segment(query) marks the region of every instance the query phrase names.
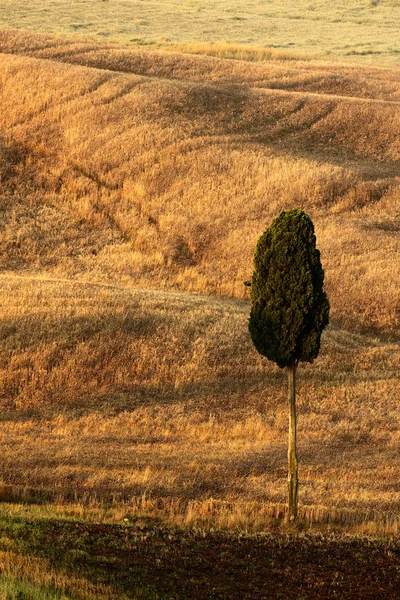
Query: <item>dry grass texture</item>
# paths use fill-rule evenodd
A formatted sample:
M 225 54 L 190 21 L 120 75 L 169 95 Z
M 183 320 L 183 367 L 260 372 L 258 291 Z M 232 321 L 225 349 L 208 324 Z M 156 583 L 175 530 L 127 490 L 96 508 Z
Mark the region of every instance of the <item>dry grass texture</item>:
M 107 2 L 92 0 L 65 2 L 61 0 L 30 0 L 28 5 L 25 0 L 3 0 L 0 6 L 0 26 L 21 28 L 36 31 L 88 37 L 103 41 L 108 40 L 124 44 L 173 45 L 183 51 L 202 52 L 227 56 L 244 56 L 257 59 L 271 53 L 283 56 L 298 52 L 330 58 L 338 58 L 367 63 L 399 65 L 399 26 L 400 12 L 398 0 L 319 0 L 313 3 L 306 0 L 241 0 L 185 0 L 178 2 L 171 0 L 114 0 Z
M 58 600 L 68 600 L 68 598 L 75 598 L 81 600 L 113 600 L 116 596 L 115 590 L 103 585 L 95 585 L 90 583 L 84 578 L 72 577 L 52 569 L 46 560 L 35 557 L 26 557 L 14 551 L 0 551 L 0 600 L 7 600 L 14 598 L 40 598 L 44 600 L 49 600 L 54 598 Z M 14 590 L 19 587 L 22 581 L 26 584 L 19 593 Z M 126 596 L 120 595 L 121 600 L 125 600 Z M 4 544 L 4 537 L 1 542 Z
M 48 37 L 2 34 L 2 87 L 0 126 L 16 160 L 3 175 L 4 217 L 0 240 L 2 268 L 50 273 L 54 275 L 145 286 L 172 287 L 190 291 L 244 297 L 243 281 L 251 274 L 251 259 L 256 238 L 280 209 L 296 206 L 308 210 L 315 222 L 333 311 L 348 327 L 392 333 L 399 317 L 399 262 L 388 258 L 398 255 L 400 124 L 398 105 L 400 90 L 396 71 L 346 69 L 278 62 L 259 64 L 160 53 L 126 52 L 96 47 L 82 53 L 75 46 L 67 50 Z M 53 60 L 10 56 L 6 52 L 35 53 Z M 92 68 L 59 64 L 60 59 L 97 66 Z
M 55 489 L 61 498 L 83 497 L 100 500 L 164 499 L 166 506 L 185 506 L 183 513 L 191 523 L 190 510 L 201 513 L 209 498 L 234 504 L 232 521 L 240 521 L 240 505 L 248 522 L 251 502 L 277 504 L 285 501 L 287 411 L 284 374 L 261 359 L 252 348 L 247 333 L 248 304 L 243 283 L 251 274 L 255 240 L 281 208 L 298 207 L 308 211 L 314 219 L 333 317 L 318 362 L 299 373 L 299 438 L 301 502 L 311 513 L 323 505 L 329 510 L 397 511 L 399 502 L 398 427 L 399 312 L 400 86 L 397 71 L 338 67 L 295 61 L 254 63 L 158 52 L 131 51 L 4 31 L 1 35 L 0 108 L 0 166 L 2 219 L 0 223 L 0 340 L 0 396 L 3 408 L 1 476 L 5 486 L 24 486 L 41 490 Z
M 1 477 L 5 485 L 33 488 L 51 498 L 130 502 L 132 497 L 163 498 L 176 514 L 183 505 L 188 522 L 210 509 L 205 508 L 207 498 L 234 503 L 232 523 L 263 511 L 260 505 L 285 502 L 287 412 L 284 373 L 257 355 L 246 332 L 247 302 L 167 292 L 135 291 L 105 286 L 2 276 L 2 315 L 1 392 L 3 405 Z M 306 507 L 396 512 L 399 500 L 397 376 L 400 356 L 398 345 L 343 331 L 332 325 L 326 334 L 321 356 L 315 364 L 299 371 L 299 451 L 301 459 L 301 504 Z M 5 486 L 3 499 L 10 493 Z M 228 519 L 224 510 L 219 518 Z

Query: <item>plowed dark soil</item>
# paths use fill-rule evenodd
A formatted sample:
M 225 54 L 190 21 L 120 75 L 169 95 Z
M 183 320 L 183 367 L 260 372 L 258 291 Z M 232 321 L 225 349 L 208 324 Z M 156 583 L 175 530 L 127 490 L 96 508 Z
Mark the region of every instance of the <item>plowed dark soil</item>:
M 53 566 L 77 574 L 97 583 L 105 583 L 114 587 L 117 596 L 124 593 L 133 599 L 141 589 L 141 597 L 181 600 L 227 599 L 232 600 L 270 600 L 275 599 L 320 600 L 329 599 L 398 600 L 400 587 L 400 542 L 338 535 L 282 534 L 247 535 L 161 527 L 156 524 L 139 524 L 113 525 L 80 523 L 57 520 L 36 521 L 10 520 L 3 518 L 0 523 L 0 535 L 14 538 L 19 544 L 23 553 L 47 558 Z

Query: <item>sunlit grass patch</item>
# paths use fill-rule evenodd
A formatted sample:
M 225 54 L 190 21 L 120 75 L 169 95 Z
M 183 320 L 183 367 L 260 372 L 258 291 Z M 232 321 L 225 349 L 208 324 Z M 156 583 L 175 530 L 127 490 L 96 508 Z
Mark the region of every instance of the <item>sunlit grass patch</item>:
M 65 556 L 66 560 L 54 560 L 57 550 L 55 544 L 59 543 L 57 539 L 41 541 L 49 544 L 48 548 L 42 547 L 42 551 L 38 550 L 38 542 L 43 534 L 43 524 L 40 520 L 31 526 L 20 519 L 4 521 L 4 516 L 0 516 L 0 529 L 2 533 L 7 529 L 7 535 L 0 536 L 0 600 L 112 600 L 117 597 L 121 600 L 125 600 L 126 596 L 112 588 L 101 583 L 91 583 L 90 576 L 86 579 L 84 569 L 78 569 L 78 560 L 74 562 L 73 557 L 83 557 L 86 553 L 76 550 Z M 26 541 L 18 539 L 25 527 L 26 533 L 30 530 L 35 531 L 31 537 L 28 533 Z M 149 600 L 154 597 L 150 595 L 134 595 L 133 598 L 145 598 Z M 82 542 L 77 535 L 76 544 L 82 546 Z M 49 558 L 44 558 L 47 552 Z M 78 575 L 74 574 L 74 567 Z M 12 550 L 7 549 L 11 546 Z
M 3 600 L 60 600 L 68 600 L 72 597 L 62 592 L 58 592 L 45 587 L 24 582 L 16 577 L 5 577 L 0 574 L 0 598 Z

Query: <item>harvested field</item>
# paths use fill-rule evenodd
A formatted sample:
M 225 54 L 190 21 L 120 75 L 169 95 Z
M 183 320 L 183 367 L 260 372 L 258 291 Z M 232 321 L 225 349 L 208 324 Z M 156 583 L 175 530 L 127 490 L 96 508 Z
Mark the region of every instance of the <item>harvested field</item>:
M 322 57 L 326 60 L 346 60 L 362 64 L 399 65 L 399 28 L 400 10 L 397 0 L 337 0 L 333 3 L 326 0 L 311 3 L 307 0 L 247 0 L 239 3 L 233 0 L 186 0 L 180 3 L 169 0 L 116 0 L 108 1 L 88 0 L 84 2 L 73 0 L 67 3 L 62 0 L 30 0 L 29 5 L 23 0 L 3 0 L 0 7 L 0 26 L 73 37 L 129 45 L 172 47 L 182 52 L 197 52 L 228 57 L 245 57 L 255 61 L 267 57 L 286 58 L 307 56 Z
M 263 61 L 225 59 L 223 49 L 208 56 L 121 47 L 117 44 L 2 29 L 0 43 L 0 438 L 3 450 L 0 472 L 0 597 L 43 600 L 115 598 L 196 600 L 202 598 L 289 598 L 297 589 L 299 598 L 397 598 L 400 479 L 398 455 L 399 438 L 400 206 L 400 82 L 398 70 L 331 64 L 274 55 Z M 250 278 L 255 241 L 280 209 L 303 208 L 314 220 L 332 314 L 316 363 L 299 368 L 298 387 L 300 504 L 298 528 L 285 527 L 287 407 L 285 373 L 255 353 L 247 331 L 250 298 L 243 283 Z M 388 536 L 392 541 L 373 540 L 375 535 Z
M 209 519 L 257 530 L 266 526 L 275 510 L 267 507 L 286 502 L 286 447 L 287 413 L 284 372 L 256 354 L 247 334 L 248 301 L 231 300 L 185 294 L 70 282 L 1 276 L 3 295 L 1 333 L 2 341 L 0 391 L 3 405 L 1 474 L 4 499 L 23 497 L 24 488 L 33 499 L 92 502 L 127 502 L 138 509 L 172 515 L 172 522 L 187 523 Z M 398 344 L 347 331 L 332 323 L 325 335 L 321 355 L 315 365 L 300 368 L 298 397 L 301 500 L 308 520 L 342 522 L 356 529 L 363 521 L 367 531 L 397 532 L 399 491 L 397 383 L 400 355 Z

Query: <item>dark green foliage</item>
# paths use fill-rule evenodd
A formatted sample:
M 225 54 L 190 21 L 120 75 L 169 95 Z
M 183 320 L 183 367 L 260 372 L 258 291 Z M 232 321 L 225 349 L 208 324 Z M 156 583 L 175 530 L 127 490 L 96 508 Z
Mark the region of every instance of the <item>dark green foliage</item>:
M 278 364 L 281 368 L 302 361 L 312 362 L 319 353 L 321 333 L 329 321 L 329 303 L 323 288 L 324 274 L 321 264 L 319 251 L 316 247 L 316 240 L 313 224 L 309 216 L 300 210 L 288 210 L 281 213 L 258 240 L 254 256 L 254 269 L 251 286 L 252 306 L 249 321 L 249 330 L 254 344 L 259 353 Z

